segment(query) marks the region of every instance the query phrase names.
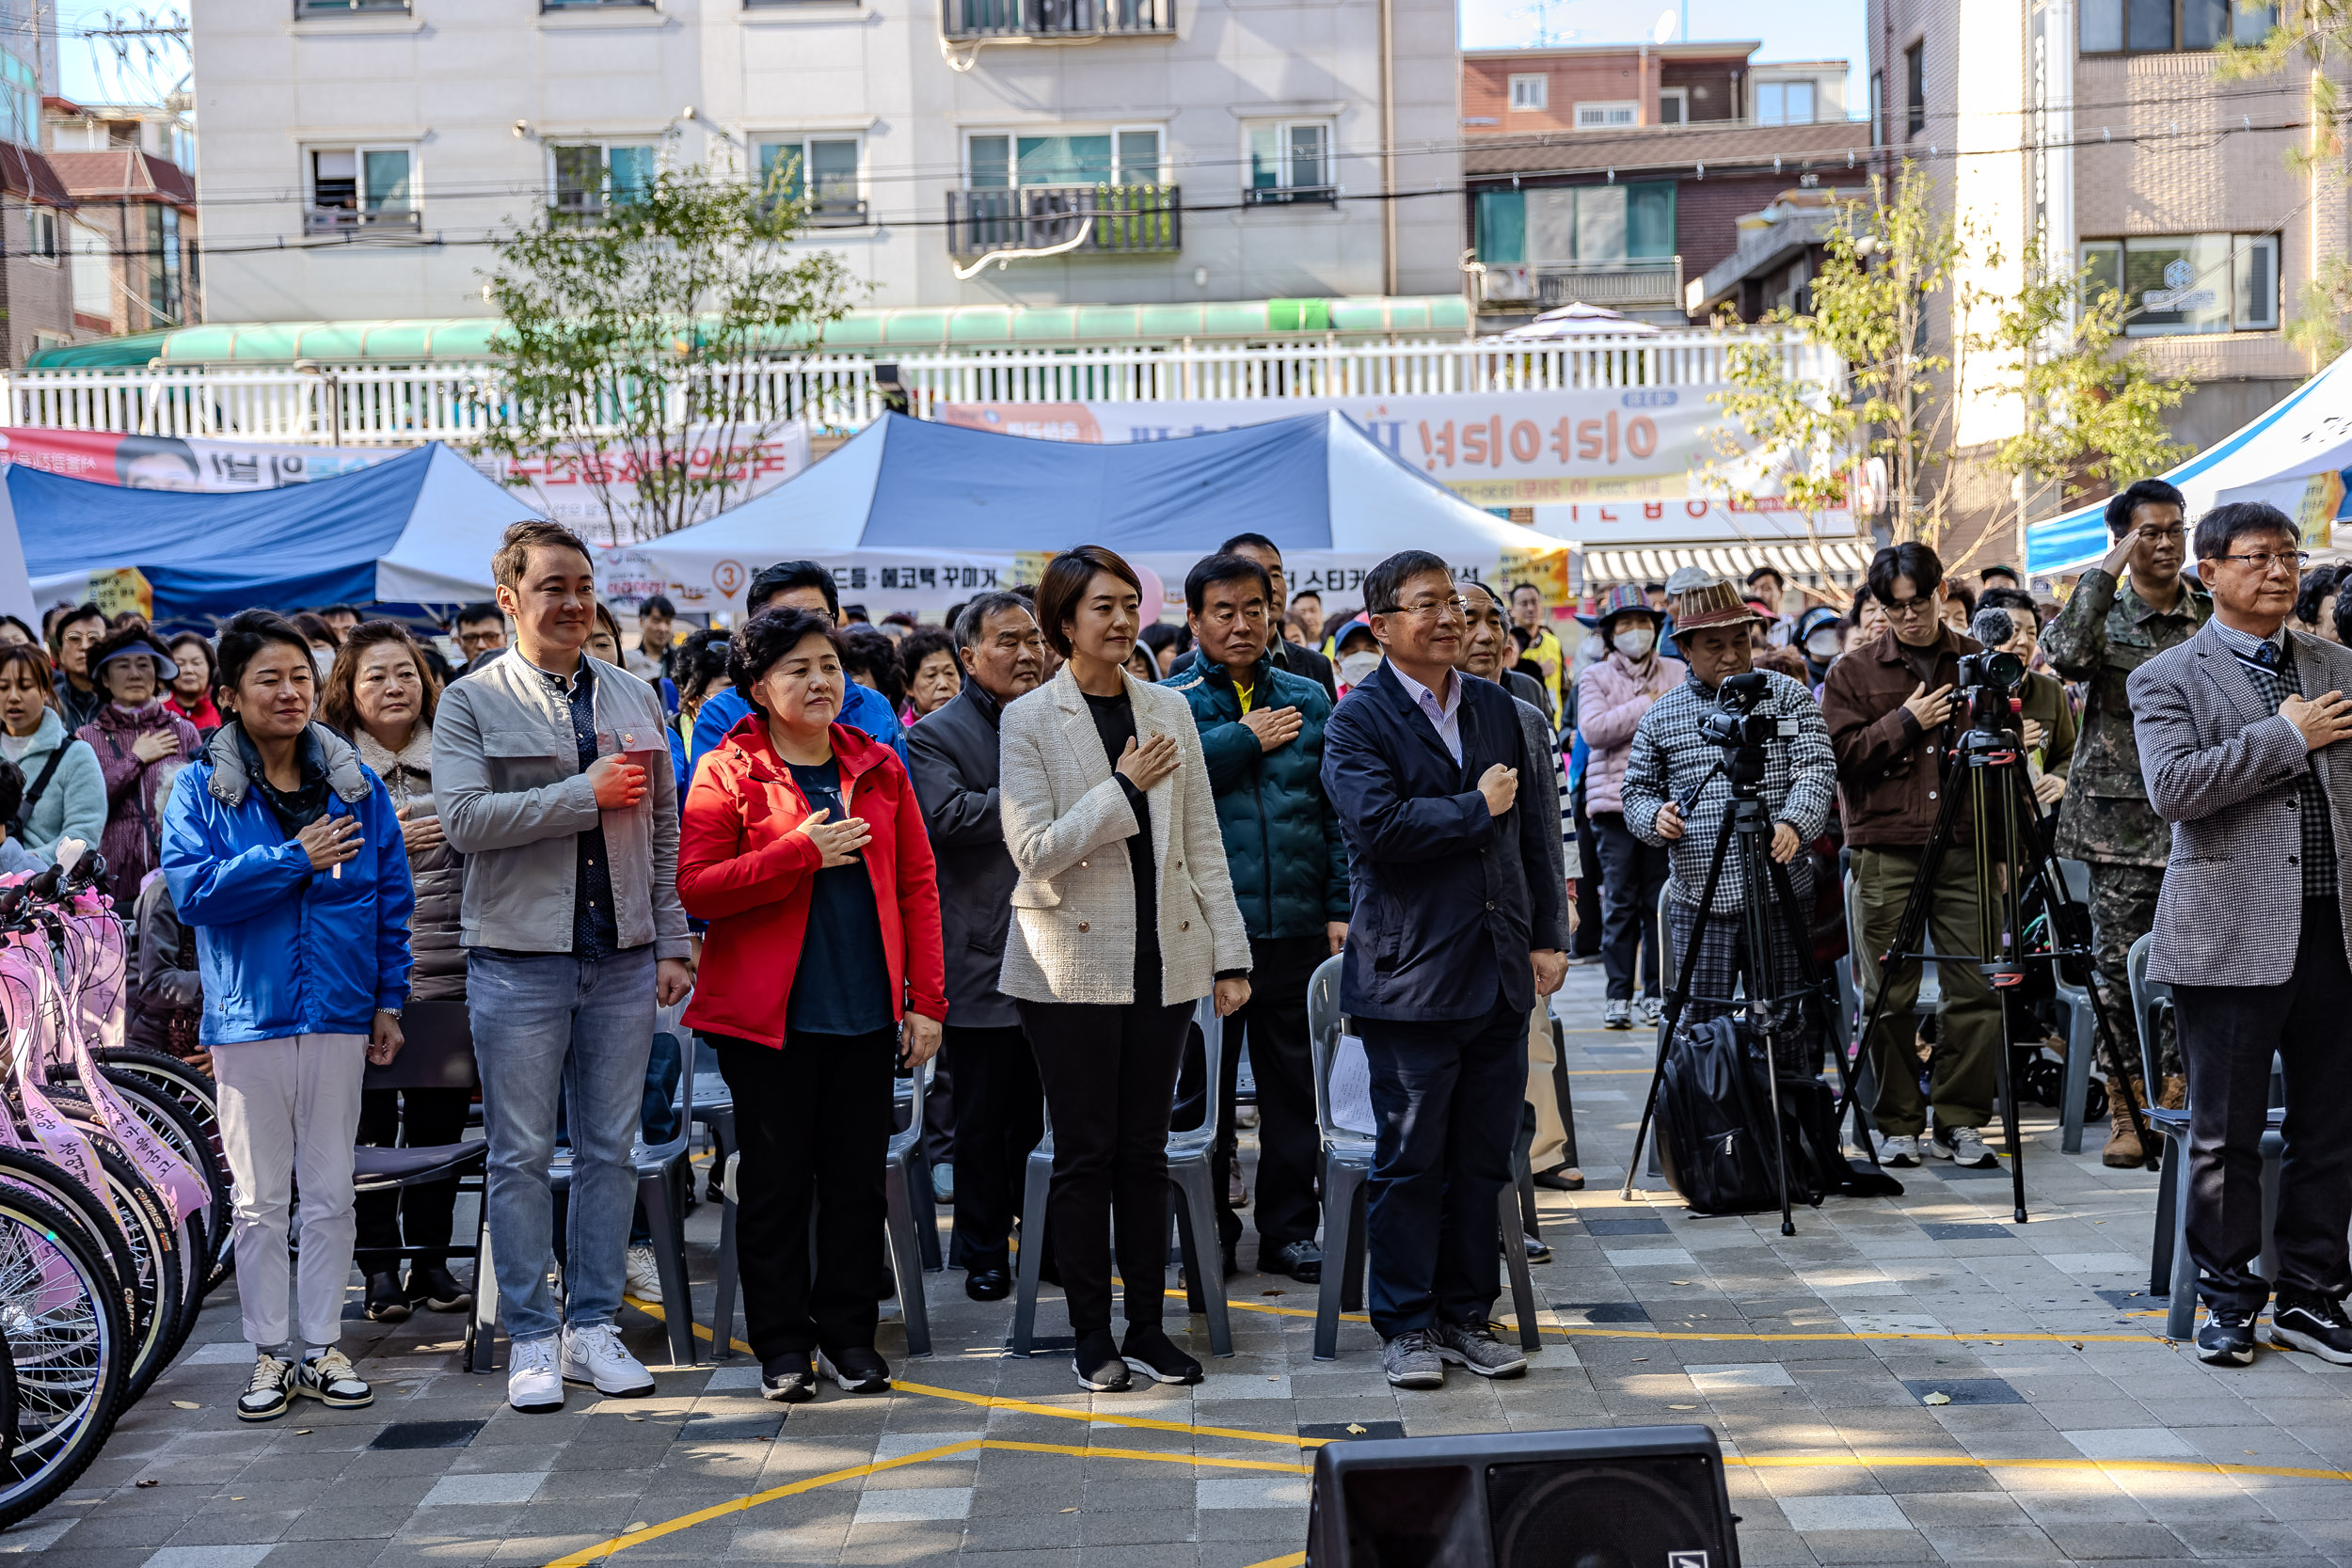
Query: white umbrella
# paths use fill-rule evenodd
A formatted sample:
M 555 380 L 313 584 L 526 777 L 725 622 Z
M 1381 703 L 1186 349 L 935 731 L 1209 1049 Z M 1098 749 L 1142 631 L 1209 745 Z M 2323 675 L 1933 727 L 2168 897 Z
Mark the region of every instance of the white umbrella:
M 1496 336 L 1508 340 L 1552 340 L 1594 336 L 1655 335 L 1660 329 L 1655 325 L 1627 318 L 1622 313 L 1601 307 L 1577 302 L 1543 313 L 1531 322 Z

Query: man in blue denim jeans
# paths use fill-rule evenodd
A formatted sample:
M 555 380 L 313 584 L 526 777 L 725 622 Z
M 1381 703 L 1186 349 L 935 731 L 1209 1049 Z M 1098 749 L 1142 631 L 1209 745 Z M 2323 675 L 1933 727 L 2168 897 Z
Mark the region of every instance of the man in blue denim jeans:
M 615 1326 L 637 1180 L 628 1156 L 638 1127 L 656 1009 L 677 1001 L 691 986 L 686 920 L 675 889 L 678 815 L 659 701 L 644 683 L 581 652 L 595 623 L 595 569 L 585 545 L 560 525 L 533 520 L 512 526 L 492 562 L 498 603 L 516 629 L 514 651 L 451 685 L 436 711 L 436 783 L 448 843 L 469 859 L 461 930 L 468 952 L 468 992 L 489 1142 L 487 1215 L 496 1280 L 513 1340 L 508 1402 L 529 1413 L 561 1409 L 565 1381 L 590 1384 L 608 1397 L 649 1394 L 653 1378 L 621 1344 Z M 551 1290 L 553 1198 L 548 1179 L 561 1093 L 573 1161 L 562 1311 Z

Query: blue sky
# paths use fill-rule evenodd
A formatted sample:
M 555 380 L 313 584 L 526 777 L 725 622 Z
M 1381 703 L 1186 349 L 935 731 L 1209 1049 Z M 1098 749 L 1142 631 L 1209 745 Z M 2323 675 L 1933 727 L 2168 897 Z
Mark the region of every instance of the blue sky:
M 1850 62 L 1848 103 L 1858 107 L 1867 102 L 1867 58 L 1865 0 L 1458 0 L 1462 44 L 1466 49 L 1536 45 L 1547 27 L 1552 43 L 1574 46 L 1636 41 L 1652 37 L 1661 13 L 1672 11 L 1677 19 L 1672 38 L 1682 39 L 1682 18 L 1687 11 L 1689 38 L 1695 40 L 1760 39 L 1758 60 L 1847 58 Z

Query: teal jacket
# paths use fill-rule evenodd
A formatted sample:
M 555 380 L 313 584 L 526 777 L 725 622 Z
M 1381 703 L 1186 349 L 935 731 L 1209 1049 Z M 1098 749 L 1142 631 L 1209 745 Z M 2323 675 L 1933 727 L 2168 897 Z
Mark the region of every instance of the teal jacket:
M 1296 707 L 1304 721 L 1297 736 L 1268 753 L 1242 721 L 1239 699 L 1228 670 L 1196 657 L 1163 683 L 1184 695 L 1199 728 L 1236 901 L 1251 940 L 1323 936 L 1327 922 L 1348 920 L 1350 900 L 1345 847 L 1320 779 L 1325 730 L 1333 704 L 1319 683 L 1260 661 L 1253 685 L 1254 707 Z
M 28 797 L 56 750 L 63 746 L 65 754 L 40 798 L 24 814 L 24 847 L 44 866 L 55 863 L 57 842 L 69 836 L 83 840 L 96 849 L 108 819 L 107 792 L 97 756 L 88 743 L 73 737 L 54 709 L 46 710 L 18 764 Z

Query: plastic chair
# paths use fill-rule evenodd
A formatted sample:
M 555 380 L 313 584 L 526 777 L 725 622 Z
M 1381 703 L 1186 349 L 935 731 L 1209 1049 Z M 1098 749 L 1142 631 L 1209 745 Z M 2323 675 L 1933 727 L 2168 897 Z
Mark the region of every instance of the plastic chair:
M 1207 1110 L 1200 1128 L 1170 1132 L 1166 1148 L 1177 1227 L 1187 1279 L 1197 1287 L 1205 1311 L 1212 1354 L 1223 1357 L 1233 1355 L 1210 1159 L 1218 1136 L 1218 1085 L 1225 1034 L 1211 998 L 1202 998 L 1196 1009 L 1196 1021 L 1203 1036 Z M 1027 1158 L 1025 1172 L 1024 1219 L 1016 1266 L 1016 1294 L 1010 1353 L 1025 1357 L 1032 1354 L 1054 1146 L 1049 1106 L 1044 1134 Z
M 911 1150 L 920 1143 L 923 1128 L 922 1104 L 934 1064 L 926 1063 L 921 1072 L 908 1074 L 906 1091 L 894 1080 L 894 1099 L 913 1111 L 908 1127 L 893 1133 L 885 1152 L 886 1229 L 910 1358 L 929 1357 L 931 1347 L 917 1242 L 915 1210 L 909 1197 L 917 1174 Z M 716 1262 L 712 1332 L 714 1361 L 726 1361 L 731 1354 L 739 1274 L 738 1233 L 739 1150 L 730 1151 L 720 1164 L 715 1182 L 722 1205 L 721 1232 Z
M 1310 979 L 1308 1006 L 1317 1118 L 1323 1144 L 1323 1266 L 1311 1354 L 1316 1360 L 1336 1360 L 1339 1324 L 1342 1312 L 1359 1310 L 1368 1259 L 1367 1182 L 1376 1145 L 1375 1135 L 1336 1124 L 1330 1104 L 1329 1079 L 1344 1022 L 1338 998 L 1343 958 L 1335 957 L 1319 965 Z M 1501 1248 L 1508 1273 L 1522 1347 L 1531 1353 L 1542 1348 L 1531 1272 L 1524 1245 L 1504 1243 Z M 1518 1192 L 1507 1184 L 1499 1196 L 1498 1241 L 1516 1244 L 1520 1225 Z
M 496 1293 L 495 1282 L 485 1266 L 486 1142 L 479 1139 L 443 1146 L 398 1147 L 356 1146 L 354 1152 L 354 1195 L 385 1192 L 456 1180 L 459 1193 L 478 1196 L 474 1239 L 471 1247 L 443 1246 L 354 1247 L 355 1262 L 364 1274 L 393 1268 L 404 1259 L 471 1259 L 476 1268 L 475 1296 Z M 461 1002 L 409 1002 L 403 1014 L 404 1047 L 391 1065 L 365 1068 L 362 1089 L 405 1090 L 474 1090 L 479 1085 L 467 1005 Z M 463 1370 L 476 1371 L 477 1317 L 469 1312 L 463 1348 Z
M 920 1295 L 919 1271 L 943 1271 L 945 1264 L 938 1238 L 936 1206 L 932 1192 L 930 1161 L 925 1148 L 926 1101 L 937 1067 L 936 1055 L 920 1073 L 893 1079 L 894 1112 L 904 1117 L 905 1123 L 890 1141 L 890 1189 L 895 1203 L 902 1197 L 910 1212 L 910 1257 L 919 1260 L 916 1294 Z M 927 1331 L 924 1351 L 916 1354 L 929 1354 Z
M 2176 1340 L 2188 1340 L 2195 1331 L 2196 1272 L 2186 1243 L 2191 1163 L 2188 1154 L 2190 1111 L 2143 1106 L 2144 1124 L 2169 1142 L 2154 1222 L 2150 1292 L 2168 1297 L 2167 1336 Z M 2154 1041 L 2156 1019 L 2175 1007 L 2170 985 L 2150 979 L 2146 972 L 2153 936 L 2145 934 L 2134 942 L 2127 957 L 2127 974 L 2139 1037 L 2143 1082 L 2156 1083 Z M 2257 1268 L 2265 1278 L 2275 1278 L 2278 1271 L 2273 1230 L 2277 1210 L 2280 1166 L 2283 1149 L 2283 1107 L 2277 1103 L 2280 1079 L 2274 1064 L 2272 1101 L 2259 1147 L 2262 1159 L 2262 1244 Z
M 2087 1112 L 2089 1080 L 2097 1047 L 2096 1015 L 2090 990 L 2066 979 L 2062 965 L 2052 965 L 2056 996 L 2067 1009 L 2068 1030 L 2060 1114 L 2062 1152 L 2073 1154 L 2081 1152 Z M 2087 904 L 2090 895 L 2090 869 L 2086 863 L 2069 859 L 2058 862 L 2068 897 Z
M 711 1169 L 707 1184 L 707 1196 L 715 1201 L 719 1199 L 719 1173 L 728 1157 L 736 1151 L 735 1113 L 731 1090 L 722 1073 L 714 1069 L 699 1071 L 690 1088 L 682 1074 L 675 1107 L 688 1124 L 704 1126 L 711 1142 L 713 1156 Z

